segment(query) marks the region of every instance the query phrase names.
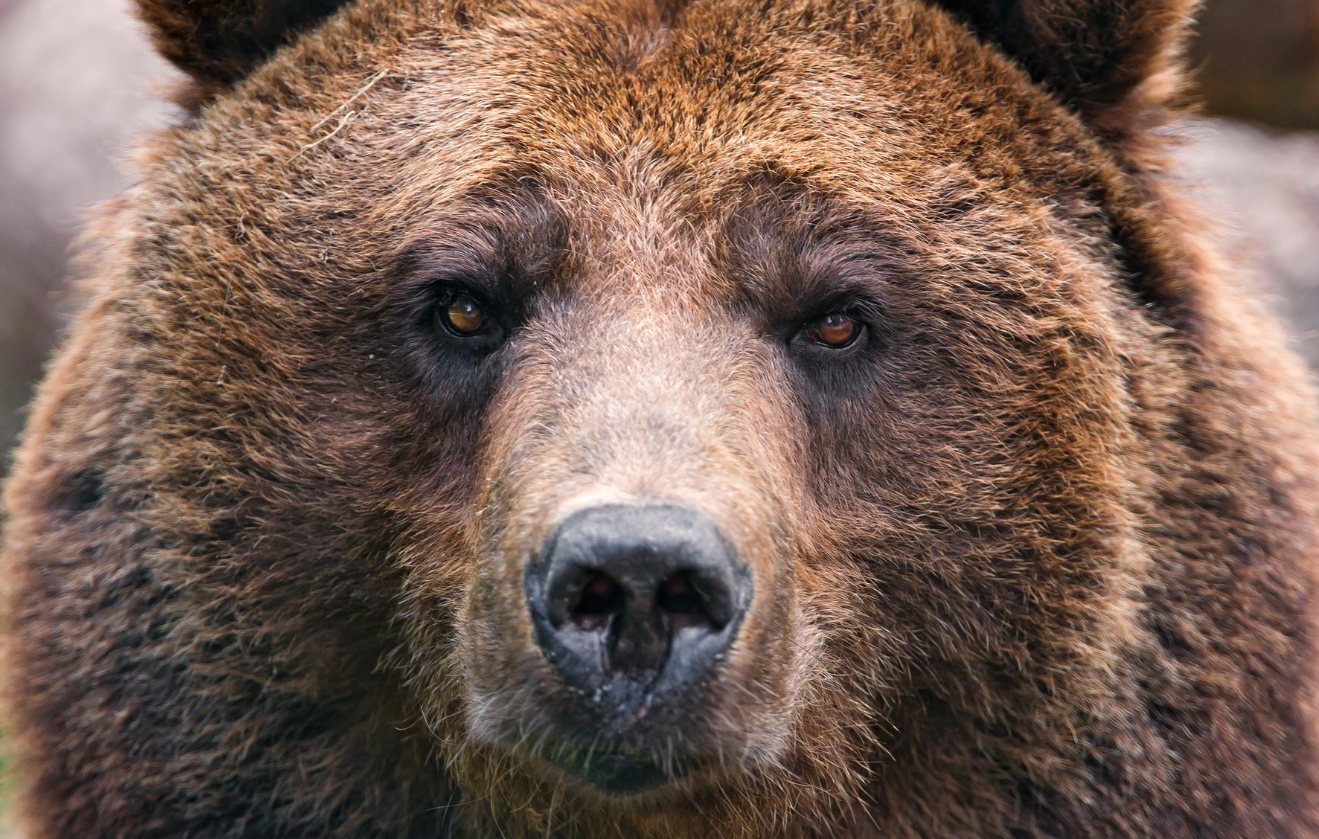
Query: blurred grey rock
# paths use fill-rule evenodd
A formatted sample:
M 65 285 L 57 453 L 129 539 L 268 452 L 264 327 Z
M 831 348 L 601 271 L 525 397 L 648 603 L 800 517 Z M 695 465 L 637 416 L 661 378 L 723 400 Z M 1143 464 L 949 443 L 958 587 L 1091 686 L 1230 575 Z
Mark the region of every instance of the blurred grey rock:
M 130 0 L 0 0 L 0 293 L 4 302 L 0 307 L 0 476 L 9 442 L 21 424 L 21 414 L 57 326 L 58 292 L 64 278 L 70 244 L 88 207 L 117 193 L 128 178 L 117 164 L 137 133 L 165 122 L 173 111 L 156 92 L 174 73 L 148 46 L 141 28 L 130 12 Z
M 1200 201 L 1216 213 L 1226 235 L 1229 254 L 1248 269 L 1255 271 L 1275 306 L 1296 330 L 1300 347 L 1319 370 L 1319 134 L 1283 134 L 1228 121 L 1193 122 L 1184 129 L 1189 142 L 1178 152 L 1183 174 L 1194 184 Z

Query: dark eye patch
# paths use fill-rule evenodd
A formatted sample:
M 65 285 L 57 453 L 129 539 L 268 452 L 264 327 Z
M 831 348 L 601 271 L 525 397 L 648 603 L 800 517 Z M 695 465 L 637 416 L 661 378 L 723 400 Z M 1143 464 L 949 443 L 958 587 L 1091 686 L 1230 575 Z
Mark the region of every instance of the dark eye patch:
M 556 211 L 528 178 L 502 188 L 494 188 L 450 205 L 441 217 L 417 226 L 393 262 L 392 278 L 375 325 L 378 334 L 388 334 L 422 389 L 447 402 L 464 404 L 483 399 L 499 376 L 501 350 L 532 314 L 545 293 L 554 286 L 564 239 L 563 226 Z
M 563 221 L 534 176 L 509 177 L 449 206 L 445 214 L 413 231 L 395 261 L 400 303 L 411 308 L 415 316 L 429 321 L 434 305 L 451 302 L 437 297 L 453 296 L 455 288 L 466 293 L 483 308 L 485 314 L 509 327 L 526 318 L 528 309 L 554 280 L 566 237 Z
M 833 315 L 853 319 L 863 332 L 872 327 L 881 328 L 891 287 L 905 276 L 908 259 L 896 241 L 884 233 L 882 224 L 864 211 L 832 197 L 819 195 L 792 184 L 761 185 L 727 220 L 720 259 L 725 270 L 734 277 L 740 298 L 737 305 L 760 322 L 764 332 L 788 340 Z

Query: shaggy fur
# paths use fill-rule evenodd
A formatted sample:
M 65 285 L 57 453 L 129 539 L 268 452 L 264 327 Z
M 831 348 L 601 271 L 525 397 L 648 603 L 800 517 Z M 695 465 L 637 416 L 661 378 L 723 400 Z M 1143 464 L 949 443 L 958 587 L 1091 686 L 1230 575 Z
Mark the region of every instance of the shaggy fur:
M 65 837 L 892 837 L 1316 837 L 1314 570 L 1319 519 L 1312 397 L 1273 324 L 1236 290 L 1164 176 L 1154 129 L 1170 115 L 1184 0 L 788 1 L 357 0 L 321 20 L 335 3 L 142 2 L 165 53 L 198 75 L 200 110 L 141 152 L 141 178 L 100 221 L 88 261 L 88 303 L 42 388 L 6 499 L 5 682 L 29 839 Z M 651 721 L 674 782 L 632 797 L 606 797 L 546 761 L 582 749 L 581 701 L 560 689 L 533 644 L 521 593 L 524 566 L 556 519 L 585 501 L 646 496 L 680 500 L 716 520 L 755 576 L 755 597 L 735 649 L 694 705 Z M 433 314 L 455 286 L 480 299 L 499 327 L 479 346 L 442 333 Z M 840 309 L 867 323 L 864 342 L 842 354 L 802 341 L 801 325 Z

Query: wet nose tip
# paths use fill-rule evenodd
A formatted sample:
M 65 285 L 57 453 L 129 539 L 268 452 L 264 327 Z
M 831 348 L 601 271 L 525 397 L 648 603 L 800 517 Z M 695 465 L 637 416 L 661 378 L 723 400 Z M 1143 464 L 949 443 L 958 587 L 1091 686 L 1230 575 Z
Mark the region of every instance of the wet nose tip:
M 538 645 L 563 679 L 575 687 L 594 687 L 623 673 L 648 682 L 690 683 L 706 676 L 732 642 L 750 597 L 749 576 L 717 526 L 699 511 L 673 504 L 609 505 L 594 506 L 573 513 L 558 525 L 527 572 L 527 596 Z

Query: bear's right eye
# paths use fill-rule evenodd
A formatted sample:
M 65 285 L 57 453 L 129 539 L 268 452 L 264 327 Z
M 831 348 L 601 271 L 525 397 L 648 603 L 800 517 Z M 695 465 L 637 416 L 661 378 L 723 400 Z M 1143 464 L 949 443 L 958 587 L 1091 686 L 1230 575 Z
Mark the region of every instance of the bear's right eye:
M 449 287 L 438 288 L 432 316 L 433 331 L 452 348 L 482 354 L 493 351 L 501 345 L 505 336 L 505 325 L 494 308 L 476 294 L 461 287 Z
M 459 337 L 471 337 L 488 330 L 490 326 L 490 320 L 477 302 L 468 297 L 457 297 L 449 302 L 440 312 L 440 320 L 449 332 Z
M 454 337 L 465 338 L 498 336 L 500 329 L 500 322 L 495 316 L 492 308 L 474 294 L 461 288 L 442 288 L 438 291 L 434 317 L 444 332 Z

